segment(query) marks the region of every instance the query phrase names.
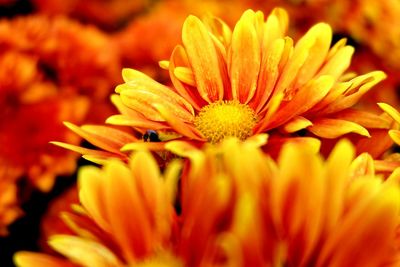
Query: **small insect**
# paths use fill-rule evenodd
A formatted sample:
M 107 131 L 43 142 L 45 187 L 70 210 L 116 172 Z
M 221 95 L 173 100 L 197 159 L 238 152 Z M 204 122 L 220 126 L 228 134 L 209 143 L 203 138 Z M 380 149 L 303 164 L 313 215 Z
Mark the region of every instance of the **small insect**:
M 155 130 L 146 130 L 146 131 L 143 135 L 143 140 L 146 142 L 161 142 L 161 141 L 158 134 Z

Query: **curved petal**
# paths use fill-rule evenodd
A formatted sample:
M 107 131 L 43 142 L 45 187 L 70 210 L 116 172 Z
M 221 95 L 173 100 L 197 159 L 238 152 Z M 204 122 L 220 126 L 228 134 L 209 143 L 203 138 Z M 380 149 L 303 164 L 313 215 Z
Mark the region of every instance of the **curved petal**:
M 45 254 L 31 252 L 21 251 L 14 254 L 14 263 L 19 267 L 54 267 L 78 267 L 78 266 L 66 260 Z
M 356 123 L 348 121 L 343 120 L 324 118 L 320 118 L 322 119 L 317 119 L 312 121 L 314 124 L 306 129 L 316 135 L 320 137 L 332 139 L 350 133 L 355 133 L 363 136 L 370 137 L 368 130 Z
M 182 31 L 182 40 L 193 72 L 195 77 L 198 90 L 203 99 L 210 103 L 223 99 L 224 85 L 219 64 L 218 54 L 211 37 L 209 33 L 201 21 L 196 16 L 189 16 L 185 21 Z
M 104 246 L 97 242 L 89 240 L 74 236 L 62 235 L 57 235 L 51 237 L 49 241 L 49 245 L 54 249 L 60 253 L 71 259 L 72 261 L 77 263 L 84 267 L 98 266 L 99 267 L 122 266 L 122 262 L 108 249 Z

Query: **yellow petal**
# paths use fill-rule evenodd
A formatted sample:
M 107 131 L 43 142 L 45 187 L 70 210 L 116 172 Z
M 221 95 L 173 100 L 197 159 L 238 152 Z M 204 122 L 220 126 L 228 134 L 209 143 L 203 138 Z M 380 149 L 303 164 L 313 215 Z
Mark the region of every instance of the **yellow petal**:
M 77 266 L 71 263 L 66 260 L 62 259 L 52 256 L 46 254 L 29 252 L 23 251 L 21 251 L 14 254 L 14 263 L 19 267 L 75 267 Z
M 399 111 L 398 111 L 393 107 L 388 104 L 384 103 L 378 103 L 378 106 L 384 111 L 388 114 L 398 123 L 400 123 L 400 115 Z
M 128 262 L 134 262 L 139 258 L 143 257 L 148 254 L 153 246 L 152 233 L 147 211 L 131 172 L 126 166 L 117 161 L 113 161 L 105 166 L 103 178 L 104 179 L 105 203 L 105 208 L 110 226 L 111 232 L 115 239 L 120 245 L 123 255 Z M 147 165 L 141 166 L 141 168 L 146 169 Z
M 301 116 L 296 116 L 298 117 L 295 117 L 284 125 L 283 124 L 282 130 L 283 132 L 288 133 L 292 133 L 306 128 L 312 125 L 312 122 L 305 118 Z
M 60 253 L 71 259 L 74 262 L 84 267 L 90 267 L 95 266 L 102 267 L 117 266 L 121 266 L 122 264 L 114 254 L 107 248 L 99 243 L 89 240 L 74 236 L 62 235 L 57 235 L 51 237 L 48 242 L 51 247 Z
M 398 145 L 400 145 L 400 131 L 398 130 L 391 130 L 388 132 L 393 141 Z
M 201 134 L 194 128 L 187 124 L 179 118 L 175 117 L 167 108 L 157 103 L 154 103 L 153 105 L 155 109 L 159 112 L 165 121 L 167 121 L 170 126 L 177 132 L 192 139 L 198 140 L 202 140 L 203 139 Z
M 370 137 L 368 130 L 358 124 L 349 121 L 333 119 L 323 118 L 319 119 L 313 120 L 313 125 L 307 128 L 311 132 L 316 135 L 320 137 L 327 138 L 336 138 L 343 135 L 350 133 L 355 133 L 359 134 L 363 136 Z

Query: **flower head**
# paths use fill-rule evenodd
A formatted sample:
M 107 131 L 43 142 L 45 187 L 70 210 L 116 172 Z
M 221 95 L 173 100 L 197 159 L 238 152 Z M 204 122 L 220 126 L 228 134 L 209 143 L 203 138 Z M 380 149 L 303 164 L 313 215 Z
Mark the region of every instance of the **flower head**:
M 396 232 L 400 224 L 400 204 L 399 173 L 395 172 L 385 181 L 375 174 L 367 157 L 354 158 L 354 148 L 346 141 L 340 142 L 326 161 L 307 147 L 296 144 L 285 145 L 277 163 L 259 149 L 260 143 L 254 140 L 242 143 L 235 139 L 226 139 L 217 146 L 208 146 L 204 151 L 193 148 L 186 142 L 171 142 L 168 147 L 189 160 L 184 164 L 174 161 L 162 175 L 154 160 L 147 152 L 135 152 L 128 165 L 116 160 L 109 160 L 102 169 L 87 167 L 81 170 L 79 180 L 81 209 L 77 209 L 75 214 L 66 214 L 67 221 L 77 234 L 52 236 L 48 244 L 79 266 L 132 266 L 240 266 L 384 266 L 389 263 L 398 263 L 399 241 Z M 20 266 L 38 266 L 43 255 L 23 252 L 16 255 L 16 263 Z
M 174 86 L 170 88 L 156 82 L 140 72 L 130 69 L 122 70 L 125 83 L 115 88 L 118 95 L 113 100 L 121 114 L 110 117 L 107 122 L 112 124 L 132 126 L 141 131 L 151 129 L 163 132 L 174 132 L 182 139 L 195 142 L 206 142 L 217 143 L 228 137 L 235 137 L 244 140 L 253 135 L 266 132 L 290 137 L 299 130 L 305 129 L 314 135 L 324 138 L 335 138 L 348 133 L 354 133 L 364 136 L 370 136 L 367 129 L 376 127 L 375 123 L 366 124 L 361 122 L 366 114 L 360 111 L 353 111 L 359 115 L 350 117 L 347 112 L 365 92 L 385 77 L 382 72 L 376 71 L 361 76 L 349 78 L 343 74 L 350 64 L 353 48 L 345 44 L 345 40 L 340 41 L 331 47 L 332 32 L 330 27 L 323 23 L 316 24 L 294 45 L 293 40 L 286 35 L 288 24 L 288 16 L 283 9 L 276 9 L 264 20 L 263 12 L 246 11 L 242 16 L 232 31 L 225 23 L 216 18 L 210 18 L 204 23 L 194 16 L 189 16 L 183 25 L 182 36 L 183 45 L 178 45 L 173 52 L 169 62 L 161 62 L 161 66 L 169 70 L 171 80 Z

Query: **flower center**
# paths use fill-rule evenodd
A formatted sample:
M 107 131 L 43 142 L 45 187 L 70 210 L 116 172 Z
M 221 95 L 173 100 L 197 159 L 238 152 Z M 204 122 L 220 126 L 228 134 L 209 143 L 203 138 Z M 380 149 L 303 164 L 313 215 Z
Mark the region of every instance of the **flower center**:
M 244 140 L 252 135 L 252 130 L 258 120 L 254 112 L 249 106 L 242 104 L 235 100 L 231 101 L 222 101 L 213 103 L 203 107 L 195 119 L 194 123 L 197 129 L 212 143 L 217 143 L 227 137 L 236 137 L 241 140 Z

